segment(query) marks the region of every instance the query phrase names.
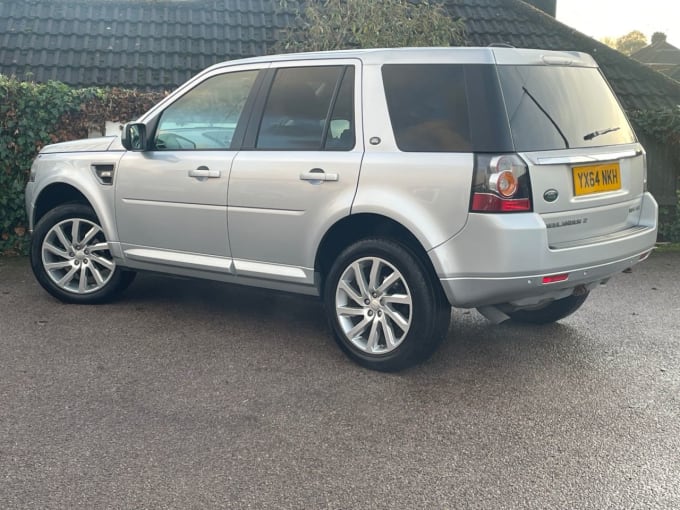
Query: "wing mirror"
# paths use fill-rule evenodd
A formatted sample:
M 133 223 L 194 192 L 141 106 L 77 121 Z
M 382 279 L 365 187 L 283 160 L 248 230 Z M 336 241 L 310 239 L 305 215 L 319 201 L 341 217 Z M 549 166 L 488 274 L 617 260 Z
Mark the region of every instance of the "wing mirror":
M 142 123 L 132 122 L 126 124 L 123 129 L 121 140 L 121 142 L 124 148 L 130 151 L 140 152 L 147 150 L 147 144 L 146 125 Z

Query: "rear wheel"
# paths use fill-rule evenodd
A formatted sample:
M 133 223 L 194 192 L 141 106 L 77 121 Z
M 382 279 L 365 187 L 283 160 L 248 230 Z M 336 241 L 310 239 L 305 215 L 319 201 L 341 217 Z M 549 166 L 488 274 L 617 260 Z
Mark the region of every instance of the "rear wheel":
M 134 272 L 126 271 L 116 265 L 109 248 L 106 238 L 95 213 L 90 207 L 83 204 L 67 204 L 56 207 L 43 216 L 36 226 L 32 240 L 31 253 L 31 265 L 38 282 L 51 294 L 62 301 L 74 303 L 100 303 L 111 299 L 131 284 L 135 276 Z
M 573 295 L 554 301 L 543 307 L 536 309 L 528 309 L 515 311 L 507 314 L 513 321 L 518 322 L 536 324 L 549 324 L 560 320 L 574 313 L 581 307 L 590 293 L 586 292 L 578 295 Z
M 337 258 L 328 274 L 324 289 L 324 299 L 327 315 L 338 344 L 347 355 L 365 367 L 382 371 L 396 371 L 407 367 L 425 359 L 431 355 L 445 336 L 449 325 L 451 308 L 438 283 L 430 274 L 420 259 L 404 246 L 387 239 L 366 239 L 349 246 Z

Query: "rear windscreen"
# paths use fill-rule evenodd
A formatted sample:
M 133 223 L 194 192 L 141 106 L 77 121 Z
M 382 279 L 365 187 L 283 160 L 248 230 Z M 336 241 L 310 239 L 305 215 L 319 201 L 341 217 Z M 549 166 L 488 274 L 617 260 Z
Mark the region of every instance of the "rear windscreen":
M 582 148 L 630 143 L 635 141 L 635 137 L 616 99 L 598 69 L 549 66 L 497 66 L 514 144 L 516 151 L 536 151 L 569 148 Z

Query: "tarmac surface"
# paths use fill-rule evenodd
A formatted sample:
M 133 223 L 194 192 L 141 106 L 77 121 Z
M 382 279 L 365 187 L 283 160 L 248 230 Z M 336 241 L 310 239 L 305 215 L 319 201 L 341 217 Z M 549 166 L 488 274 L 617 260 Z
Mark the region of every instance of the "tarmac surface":
M 655 253 L 650 259 L 593 292 L 579 313 L 551 326 L 491 325 L 475 311 L 455 310 L 448 338 L 430 361 L 398 374 L 371 373 L 346 359 L 331 338 L 320 303 L 315 299 L 207 282 L 141 274 L 119 302 L 97 306 L 63 305 L 37 285 L 24 258 L 0 258 L 0 509 L 196 508 L 311 509 L 515 509 L 587 509 L 680 508 L 680 253 Z

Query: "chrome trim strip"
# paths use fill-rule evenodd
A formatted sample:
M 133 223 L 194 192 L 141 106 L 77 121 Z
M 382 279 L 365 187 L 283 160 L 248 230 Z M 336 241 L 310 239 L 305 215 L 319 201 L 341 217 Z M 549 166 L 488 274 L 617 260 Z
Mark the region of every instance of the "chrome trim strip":
M 257 208 L 252 207 L 232 206 L 228 206 L 228 210 L 232 212 L 239 212 L 259 214 L 272 214 L 281 215 L 300 216 L 305 214 L 305 210 L 295 210 L 279 209 Z
M 132 248 L 124 250 L 125 256 L 133 260 L 186 267 L 213 271 L 232 272 L 233 261 L 229 258 L 181 252 L 177 252 L 143 248 Z
M 267 276 L 277 278 L 307 279 L 307 275 L 303 269 L 299 267 L 276 264 L 257 262 L 245 260 L 239 260 L 237 259 L 233 261 L 235 270 L 238 275 L 263 276 Z
M 624 151 L 584 156 L 546 157 L 536 159 L 536 165 L 569 164 L 590 163 L 595 162 L 616 160 L 634 157 L 642 154 L 641 151 L 635 150 L 628 150 Z

